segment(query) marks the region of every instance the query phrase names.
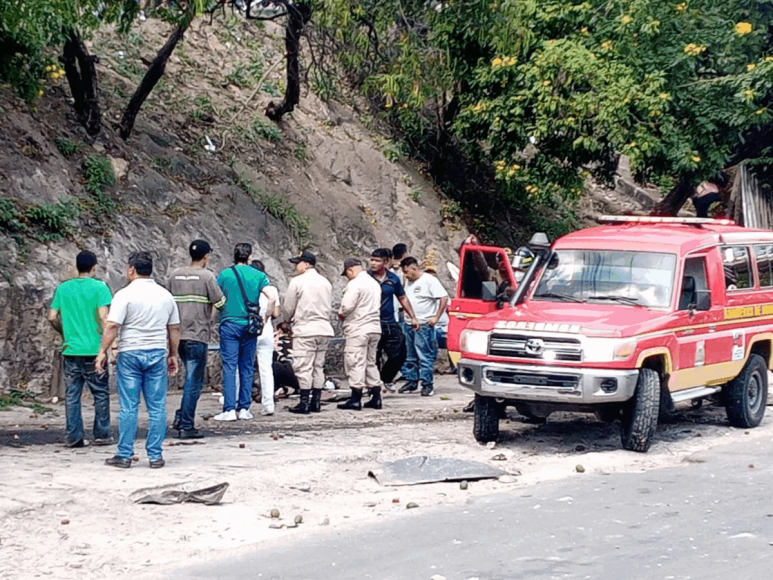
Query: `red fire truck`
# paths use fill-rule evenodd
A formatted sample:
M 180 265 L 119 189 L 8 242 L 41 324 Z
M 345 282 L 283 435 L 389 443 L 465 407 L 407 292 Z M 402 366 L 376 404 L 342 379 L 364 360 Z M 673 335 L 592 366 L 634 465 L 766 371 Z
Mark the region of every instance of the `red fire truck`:
M 550 246 L 544 234 L 535 234 L 530 245 L 535 257 L 519 284 L 504 249 L 484 246 L 463 246 L 456 295 L 450 306 L 449 349 L 457 359 L 459 382 L 475 392 L 474 437 L 482 443 L 497 440 L 502 406 L 513 405 L 518 412 L 539 422 L 555 411 L 593 411 L 601 421 L 620 420 L 623 448 L 644 452 L 649 448 L 660 414 L 672 410 L 674 403 L 709 398 L 725 406 L 730 425 L 745 428 L 758 426 L 765 412 L 773 333 L 773 232 L 742 228 L 728 220 L 605 216 L 599 220 L 603 225 L 566 235 Z

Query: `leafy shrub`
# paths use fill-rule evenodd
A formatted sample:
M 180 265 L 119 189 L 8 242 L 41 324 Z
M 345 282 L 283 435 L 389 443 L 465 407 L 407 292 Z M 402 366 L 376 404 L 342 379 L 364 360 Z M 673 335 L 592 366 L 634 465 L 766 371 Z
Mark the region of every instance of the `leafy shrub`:
M 92 198 L 96 205 L 96 213 L 100 216 L 109 216 L 114 212 L 116 203 L 108 194 L 106 189 L 115 184 L 115 175 L 112 166 L 107 158 L 103 156 L 92 154 L 85 159 L 83 163 L 85 181 L 85 188 Z
M 282 138 L 282 133 L 275 125 L 264 122 L 260 119 L 256 119 L 252 125 L 252 131 L 259 137 L 271 142 L 279 142 Z
M 60 153 L 65 157 L 69 157 L 76 153 L 79 147 L 79 145 L 75 142 L 65 138 L 56 138 L 54 141 L 55 144 Z
M 77 217 L 78 213 L 77 209 L 72 203 L 58 202 L 56 203 L 46 203 L 28 206 L 24 212 L 24 218 L 29 225 L 32 237 L 37 240 L 42 242 L 58 240 L 71 234 L 73 229 L 72 221 Z

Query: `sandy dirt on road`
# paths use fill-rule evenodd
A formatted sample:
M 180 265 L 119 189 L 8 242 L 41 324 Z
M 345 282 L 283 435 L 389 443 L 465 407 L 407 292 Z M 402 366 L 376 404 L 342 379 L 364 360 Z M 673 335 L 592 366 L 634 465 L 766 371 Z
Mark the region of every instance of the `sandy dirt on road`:
M 404 512 L 409 501 L 425 507 L 462 504 L 475 497 L 502 492 L 528 493 L 530 487 L 545 481 L 584 476 L 589 473 L 640 472 L 698 459 L 703 449 L 747 439 L 772 436 L 773 420 L 767 417 L 759 428 L 747 431 L 729 428 L 722 408 L 684 409 L 658 430 L 655 442 L 647 455 L 620 450 L 618 426 L 601 423 L 591 416 L 561 413 L 550 417 L 547 425 L 527 425 L 511 410 L 510 419 L 502 422 L 502 438 L 494 449 L 477 444 L 472 437 L 472 415 L 460 411 L 471 395 L 450 377 L 438 377 L 437 395 L 429 399 L 413 395 L 387 395 L 384 411 L 343 412 L 328 404 L 322 414 L 296 418 L 282 409 L 274 416 L 222 427 L 202 420 L 201 427 L 212 435 L 194 445 L 180 445 L 170 436 L 165 444 L 165 469 L 149 470 L 141 438 L 134 452 L 140 459 L 128 471 L 104 466 L 104 460 L 114 454 L 115 447 L 63 448 L 61 444 L 0 446 L 0 578 L 110 578 L 129 575 L 159 578 L 180 567 L 243 552 L 258 544 L 290 542 L 304 535 L 339 530 Z M 465 491 L 456 482 L 411 486 L 381 486 L 367 474 L 384 462 L 418 455 L 461 458 L 485 462 L 510 474 L 497 480 L 471 482 Z M 185 504 L 166 506 L 133 504 L 138 490 L 160 487 L 190 490 L 226 481 L 231 484 L 220 506 Z M 0 413 L 0 429 L 29 435 L 31 430 L 63 426 L 63 409 L 54 405 L 56 413 L 36 414 L 23 407 Z M 198 412 L 205 415 L 218 409 L 217 397 L 205 393 Z M 270 525 L 291 525 L 298 514 L 304 518 L 299 527 L 274 529 Z M 168 410 L 171 417 L 180 395 L 171 394 Z M 279 520 L 268 517 L 273 508 L 281 511 Z M 88 424 L 92 410 L 83 410 Z

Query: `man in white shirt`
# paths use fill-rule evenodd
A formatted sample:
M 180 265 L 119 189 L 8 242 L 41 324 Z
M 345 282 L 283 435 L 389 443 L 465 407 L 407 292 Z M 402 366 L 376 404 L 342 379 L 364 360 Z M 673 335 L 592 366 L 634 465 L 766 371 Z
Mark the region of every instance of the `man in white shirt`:
M 405 276 L 405 292 L 420 326 L 416 330 L 411 326 L 404 324 L 403 329 L 406 337 L 407 359 L 401 371 L 407 382 L 398 392 L 405 393 L 416 391 L 421 380 L 421 396 L 430 396 L 434 395 L 433 376 L 434 364 L 437 357 L 437 343 L 436 326 L 446 308 L 448 300 L 448 294 L 436 277 L 422 272 L 415 257 L 407 257 L 402 260 L 400 265 Z
M 358 259 L 351 258 L 345 261 L 342 275 L 347 277 L 349 281 L 344 292 L 338 314 L 343 323 L 343 331 L 345 339 L 344 356 L 345 369 L 351 390 L 351 397 L 347 402 L 338 405 L 338 409 L 362 410 L 361 400 L 364 387 L 369 387 L 370 399 L 364 406 L 369 408 L 382 409 L 380 376 L 376 361 L 377 349 L 381 334 L 380 314 L 381 306 L 381 285 L 363 269 L 362 264 Z
M 177 356 L 180 334 L 180 321 L 178 309 L 172 294 L 151 278 L 153 265 L 150 252 L 133 252 L 129 257 L 127 272 L 128 285 L 115 294 L 107 318 L 107 323 L 95 365 L 98 372 L 103 372 L 107 361 L 107 352 L 114 340 L 118 338 L 117 373 L 117 388 L 120 401 L 118 450 L 115 456 L 106 460 L 107 465 L 124 468 L 131 467 L 136 435 L 139 403 L 141 393 L 144 398 L 148 413 L 148 430 L 146 449 L 151 469 L 163 467 L 162 447 L 166 432 L 167 371 L 171 376 L 177 373 L 179 366 Z

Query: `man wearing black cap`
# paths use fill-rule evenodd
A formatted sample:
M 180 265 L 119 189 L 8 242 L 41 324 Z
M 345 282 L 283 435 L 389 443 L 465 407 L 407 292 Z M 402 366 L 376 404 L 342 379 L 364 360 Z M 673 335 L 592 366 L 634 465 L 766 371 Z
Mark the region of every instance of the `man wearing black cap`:
M 293 369 L 299 382 L 301 399 L 298 405 L 289 409 L 293 413 L 304 414 L 321 411 L 321 394 L 324 381 L 324 363 L 330 340 L 334 333 L 330 320 L 332 309 L 332 287 L 329 281 L 316 271 L 316 257 L 311 252 L 305 251 L 300 255 L 289 260 L 295 265 L 297 275 L 291 279 L 287 289 L 282 320 L 293 321 Z
M 178 268 L 171 273 L 168 284 L 168 289 L 173 295 L 178 307 L 180 316 L 180 333 L 181 337 L 178 348 L 179 356 L 185 368 L 185 380 L 180 408 L 175 413 L 173 429 L 177 429 L 180 439 L 195 439 L 203 437 L 194 426 L 195 410 L 203 386 L 207 361 L 208 343 L 210 339 L 212 307 L 221 309 L 226 301 L 213 273 L 206 269 L 211 249 L 209 243 L 201 238 L 190 243 L 189 250 L 191 261 L 189 266 Z
M 380 314 L 382 294 L 380 284 L 362 268 L 362 263 L 357 259 L 351 258 L 345 261 L 342 275 L 347 277 L 349 281 L 345 289 L 339 310 L 339 318 L 343 320 L 343 331 L 345 339 L 344 356 L 345 369 L 351 390 L 351 398 L 346 402 L 337 406 L 341 409 L 362 410 L 361 400 L 364 387 L 369 387 L 370 399 L 364 406 L 369 408 L 382 409 L 381 390 L 381 382 L 376 362 L 377 348 L 381 335 Z

